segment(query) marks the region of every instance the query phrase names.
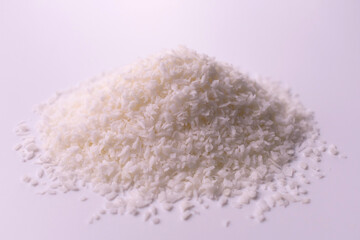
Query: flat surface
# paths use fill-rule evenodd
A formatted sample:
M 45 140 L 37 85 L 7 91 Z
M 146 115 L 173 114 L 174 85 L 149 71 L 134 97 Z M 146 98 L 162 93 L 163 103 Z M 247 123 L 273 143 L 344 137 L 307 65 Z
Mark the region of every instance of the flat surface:
M 56 0 L 48 1 L 0 0 L 0 108 L 2 113 L 0 119 L 0 239 L 54 239 L 88 239 L 262 239 L 360 239 L 360 149 L 359 145 L 360 127 L 360 2 L 355 0 L 271 1 L 134 1 Z M 285 83 L 298 93 L 306 106 L 315 111 L 324 139 L 336 144 L 349 159 L 325 159 L 326 178 L 311 185 L 310 190 L 312 201 L 310 205 L 294 205 L 286 209 L 276 209 L 268 215 L 269 222 L 257 224 L 247 218 L 248 212 L 229 208 L 223 209 L 213 208 L 188 222 L 181 222 L 176 213 L 165 217 L 159 227 L 143 223 L 140 218 L 107 216 L 95 225 L 87 225 L 88 217 L 97 209 L 99 201 L 95 198 L 80 204 L 79 195 L 71 194 L 52 197 L 41 197 L 35 194 L 36 190 L 22 184 L 19 178 L 26 172 L 35 173 L 31 165 L 22 163 L 11 149 L 16 142 L 12 129 L 20 120 L 34 118 L 30 111 L 33 105 L 45 100 L 55 92 L 111 69 L 129 63 L 165 48 L 172 48 L 182 44 L 240 67 L 251 73 L 257 73 Z M 225 218 L 232 221 L 230 228 L 224 228 L 221 223 Z

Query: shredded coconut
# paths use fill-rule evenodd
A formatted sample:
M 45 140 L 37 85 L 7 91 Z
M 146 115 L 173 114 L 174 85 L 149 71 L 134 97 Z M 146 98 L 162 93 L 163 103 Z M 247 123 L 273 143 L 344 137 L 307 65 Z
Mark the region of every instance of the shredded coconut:
M 160 219 L 158 218 L 153 218 L 152 221 L 152 223 L 156 225 L 160 223 Z
M 190 219 L 192 217 L 192 213 L 188 211 L 187 211 L 183 213 L 182 216 L 182 220 L 186 221 Z
M 148 221 L 149 220 L 151 216 L 151 212 L 145 212 L 144 217 L 143 215 L 143 219 L 144 221 Z
M 333 145 L 330 145 L 328 149 L 329 149 L 329 152 L 333 155 L 338 155 L 339 153 L 339 151 L 338 151 L 336 146 L 332 144 Z
M 187 221 L 192 215 L 191 209 L 196 208 L 195 200 L 203 205 L 204 199 L 219 200 L 221 207 L 230 204 L 239 208 L 255 200 L 256 206 L 252 217 L 260 222 L 265 220 L 264 213 L 277 206 L 286 206 L 291 202 L 309 203 L 310 199 L 304 196 L 306 192 L 299 187 L 301 183 L 311 182 L 299 172 L 308 168 L 307 163 L 298 161 L 300 151 L 304 157 L 321 161 L 322 153 L 327 150 L 334 155 L 340 154 L 335 146 L 320 142 L 319 133 L 312 114 L 290 92 L 277 84 L 259 79 L 253 79 L 228 64 L 218 62 L 213 58 L 195 52 L 184 47 L 180 47 L 142 60 L 119 71 L 115 71 L 84 83 L 73 89 L 60 93 L 37 108 L 40 119 L 37 126 L 40 146 L 31 134 L 31 129 L 25 122 L 21 122 L 14 131 L 23 140 L 13 148 L 27 161 L 36 158 L 35 162 L 43 167 L 37 174 L 46 185 L 46 194 L 55 195 L 57 188 L 60 192 L 77 191 L 84 187 L 88 187 L 106 199 L 109 213 L 128 213 L 137 216 L 142 209 L 150 206 L 151 210 L 144 215 L 145 222 L 153 215 L 157 215 L 158 211 L 152 204 L 158 201 L 164 210 L 170 211 L 175 203 L 180 202 L 181 218 Z M 25 176 L 24 181 L 37 186 L 37 181 Z M 154 224 L 160 223 L 160 218 L 151 218 Z M 100 219 L 100 215 L 95 215 L 89 222 Z M 315 170 L 317 178 L 324 175 Z
M 226 220 L 223 222 L 223 226 L 227 228 L 229 227 L 231 223 L 230 220 Z
M 80 201 L 84 202 L 88 200 L 89 199 L 85 196 L 82 196 L 80 199 Z

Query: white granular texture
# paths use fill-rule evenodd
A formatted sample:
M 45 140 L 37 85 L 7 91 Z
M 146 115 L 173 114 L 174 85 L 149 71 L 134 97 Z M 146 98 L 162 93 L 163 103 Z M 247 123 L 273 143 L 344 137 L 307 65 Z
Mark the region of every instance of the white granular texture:
M 297 160 L 299 151 L 303 151 L 305 156 L 311 158 L 320 157 L 322 152 L 317 145 L 319 134 L 314 122 L 312 113 L 305 109 L 297 99 L 277 84 L 252 79 L 228 64 L 218 62 L 214 59 L 180 46 L 180 48 L 144 59 L 124 69 L 82 84 L 74 89 L 59 94 L 38 108 L 40 119 L 37 127 L 41 144 L 38 148 L 33 137 L 28 136 L 30 129 L 22 122 L 15 132 L 23 138 L 22 143 L 14 148 L 27 160 L 37 157 L 45 172 L 40 175 L 57 185 L 55 189 L 62 192 L 77 191 L 86 185 L 106 199 L 108 208 L 112 213 L 128 213 L 137 215 L 141 209 L 158 201 L 167 210 L 171 210 L 173 203 L 182 200 L 181 211 L 193 209 L 192 199 L 203 199 L 221 200 L 221 206 L 231 202 L 237 208 L 258 198 L 253 217 L 259 221 L 265 220 L 264 213 L 274 206 L 284 206 L 295 201 L 309 202 L 308 198 L 304 199 L 299 183 L 295 179 L 299 164 L 293 165 Z M 333 146 L 329 152 L 337 155 L 337 149 Z M 144 220 L 150 219 L 150 212 L 145 212 Z M 188 218 L 193 214 L 186 212 L 182 219 Z M 161 223 L 158 218 L 153 218 L 153 224 Z M 308 168 L 301 162 L 301 168 Z M 97 214 L 94 219 L 101 219 Z M 262 189 L 269 194 L 261 193 Z

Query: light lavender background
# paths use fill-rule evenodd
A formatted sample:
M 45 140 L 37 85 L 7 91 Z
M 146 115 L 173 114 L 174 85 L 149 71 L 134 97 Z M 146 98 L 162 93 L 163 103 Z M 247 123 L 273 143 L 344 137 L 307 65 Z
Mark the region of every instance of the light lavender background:
M 259 239 L 360 239 L 360 149 L 359 145 L 360 125 L 360 1 L 341 0 L 251 1 L 184 1 L 54 0 L 50 1 L 30 0 L 0 0 L 0 144 L 0 239 L 35 239 L 39 240 L 88 239 Z M 17 141 L 11 130 L 18 121 L 32 118 L 31 109 L 33 105 L 45 100 L 56 91 L 74 85 L 79 82 L 163 49 L 176 47 L 179 43 L 240 67 L 245 71 L 271 77 L 287 84 L 300 96 L 305 105 L 316 112 L 316 117 L 322 130 L 322 136 L 330 142 L 337 144 L 342 152 L 348 155 L 348 160 L 327 158 L 324 164 L 327 174 L 326 178 L 313 184 L 310 189 L 313 202 L 309 205 L 294 205 L 286 209 L 276 209 L 268 215 L 269 222 L 257 224 L 247 219 L 248 211 L 214 208 L 185 223 L 180 221 L 177 214 L 163 215 L 163 222 L 158 227 L 143 223 L 140 218 L 107 216 L 95 225 L 87 225 L 87 219 L 94 212 L 101 201 L 95 197 L 85 203 L 79 203 L 79 195 L 71 194 L 54 197 L 41 197 L 35 194 L 35 190 L 21 183 L 19 178 L 26 172 L 34 173 L 34 169 L 28 164 L 24 165 L 11 149 Z M 225 229 L 220 222 L 228 218 L 232 221 L 231 228 Z

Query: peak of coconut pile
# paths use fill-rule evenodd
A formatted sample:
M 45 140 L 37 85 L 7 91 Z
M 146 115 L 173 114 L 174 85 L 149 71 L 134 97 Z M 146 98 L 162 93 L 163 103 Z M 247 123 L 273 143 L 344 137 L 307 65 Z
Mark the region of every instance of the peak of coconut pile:
M 257 202 L 253 216 L 261 222 L 264 218 L 264 213 L 277 205 L 285 205 L 295 201 L 310 202 L 301 184 L 310 182 L 305 172 L 310 164 L 316 176 L 322 176 L 317 165 L 323 152 L 327 150 L 326 144 L 318 142 L 319 133 L 315 125 L 312 114 L 279 85 L 252 79 L 228 64 L 218 62 L 214 59 L 183 47 L 149 57 L 123 69 L 84 83 L 73 89 L 60 94 L 37 108 L 40 118 L 37 127 L 41 144 L 38 148 L 25 123 L 19 125 L 17 133 L 24 136 L 21 144 L 16 147 L 26 161 L 36 157 L 45 174 L 43 194 L 54 194 L 58 191 L 66 192 L 87 186 L 106 198 L 106 209 L 112 213 L 144 213 L 144 220 L 152 219 L 153 224 L 160 223 L 154 204 L 161 205 L 164 210 L 170 211 L 174 203 L 179 201 L 183 220 L 189 219 L 198 205 L 206 206 L 208 199 L 219 201 L 222 207 L 230 202 L 232 206 L 239 207 L 253 200 Z M 300 150 L 311 160 L 297 160 Z M 23 180 L 32 183 L 38 180 L 27 177 Z M 336 147 L 331 146 L 331 152 L 337 154 Z M 102 211 L 93 219 L 99 219 Z

